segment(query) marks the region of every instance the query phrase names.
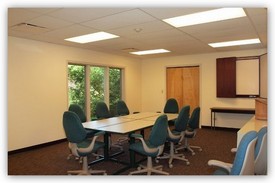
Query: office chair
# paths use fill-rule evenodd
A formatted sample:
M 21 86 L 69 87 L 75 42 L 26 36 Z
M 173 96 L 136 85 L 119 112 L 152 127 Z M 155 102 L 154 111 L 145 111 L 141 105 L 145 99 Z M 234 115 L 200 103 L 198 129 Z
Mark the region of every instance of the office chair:
M 255 152 L 255 174 L 258 175 L 267 175 L 267 127 L 265 126 L 260 129 L 258 133 L 258 138 L 256 143 Z
M 87 122 L 87 119 L 85 114 L 82 108 L 77 104 L 72 104 L 70 105 L 68 110 L 76 113 L 80 119 L 82 123 Z M 85 129 L 87 132 L 87 138 L 93 137 L 94 135 L 95 132 L 96 134 L 96 131 L 91 129 Z
M 172 98 L 169 98 L 166 102 L 166 103 L 163 110 L 164 113 L 171 113 L 175 114 L 179 113 L 179 107 L 176 99 Z M 169 120 L 168 123 L 169 126 L 174 125 L 175 121 L 176 120 Z
M 96 110 L 95 112 L 97 119 L 104 119 L 112 117 L 112 115 L 111 115 L 109 110 L 105 102 L 98 102 L 96 105 Z
M 130 114 L 129 110 L 125 102 L 121 100 L 119 100 L 116 105 L 116 110 L 117 116 L 121 116 L 128 115 Z
M 102 142 L 96 141 L 97 137 L 104 134 L 104 132 L 99 132 L 95 133 L 93 139 L 91 140 L 86 138 L 87 134 L 86 130 L 83 127 L 79 118 L 75 113 L 70 111 L 66 111 L 63 115 L 63 127 L 67 138 L 69 142 L 69 147 L 74 156 L 80 157 L 84 157 L 83 158 L 82 170 L 78 170 L 68 171 L 68 174 L 75 174 L 82 175 L 97 174 L 101 173 L 106 174 L 106 170 L 93 170 L 89 169 L 88 164 L 87 156 L 92 153 L 96 152 L 99 148 L 103 148 L 104 147 L 104 143 Z
M 147 171 L 147 175 L 151 175 L 152 172 L 159 174 L 169 175 L 169 173 L 162 171 L 162 166 L 159 166 L 153 167 L 152 162 L 152 158 L 154 158 L 161 154 L 163 152 L 164 146 L 165 140 L 166 142 L 168 124 L 167 117 L 166 115 L 162 115 L 158 117 L 153 126 L 150 134 L 148 140 L 144 140 L 144 138 L 139 134 L 131 134 L 131 137 L 133 137 L 141 141 L 130 144 L 129 149 L 143 155 L 147 156 L 147 166 L 140 165 L 137 171 L 130 172 L 129 176 L 130 175 L 142 173 L 146 173 Z
M 179 107 L 176 99 L 172 98 L 171 98 L 167 100 L 165 105 L 164 108 L 163 112 L 166 113 L 179 113 Z
M 87 120 L 86 116 L 82 108 L 77 104 L 72 104 L 70 105 L 68 110 L 77 114 L 80 119 L 82 123 L 86 122 Z M 96 133 L 96 131 L 91 129 L 85 129 L 87 133 L 87 138 L 93 138 L 95 133 Z M 95 153 L 93 154 L 98 160 L 101 156 L 101 155 Z M 67 158 L 68 159 L 70 159 L 72 155 L 73 154 L 69 154 Z M 82 162 L 82 158 L 80 158 L 80 163 Z M 79 157 L 76 157 L 76 161 L 78 158 Z
M 233 164 L 229 163 L 227 163 L 217 160 L 209 160 L 208 163 L 209 166 L 216 166 L 220 168 L 213 173 L 216 175 L 254 175 L 254 158 L 255 146 L 257 139 L 257 132 L 255 131 L 250 131 L 244 135 L 239 144 Z
M 193 155 L 195 155 L 195 153 L 193 149 L 191 148 L 195 148 L 199 150 L 200 151 L 202 151 L 202 148 L 198 146 L 190 146 L 188 143 L 188 139 L 193 138 L 196 136 L 197 130 L 199 128 L 200 114 L 200 107 L 196 107 L 193 111 L 188 123 L 187 130 L 185 132 L 185 136 L 184 145 L 177 148 L 176 147 L 176 151 L 180 150 L 181 149 L 185 149 L 189 150 L 192 154 Z
M 174 159 L 176 159 L 181 160 L 186 162 L 186 165 L 189 165 L 190 163 L 185 157 L 183 154 L 175 154 L 175 145 L 173 144 L 177 144 L 180 143 L 184 139 L 188 121 L 189 119 L 190 106 L 188 105 L 189 106 L 184 106 L 181 110 L 178 117 L 175 122 L 175 129 L 171 131 L 170 130 L 168 127 L 168 135 L 166 140 L 169 142 L 170 142 L 170 154 L 164 154 L 164 156 L 157 157 L 157 158 L 156 162 L 159 159 L 169 159 L 168 164 L 169 162 L 169 167 L 171 168 L 173 167 L 172 163 Z

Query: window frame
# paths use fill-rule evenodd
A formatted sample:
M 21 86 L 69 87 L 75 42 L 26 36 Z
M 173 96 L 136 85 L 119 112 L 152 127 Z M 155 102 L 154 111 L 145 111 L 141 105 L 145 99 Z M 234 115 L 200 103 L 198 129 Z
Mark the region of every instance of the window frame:
M 68 73 L 68 65 L 77 65 L 84 66 L 85 68 L 85 113 L 87 117 L 87 121 L 91 121 L 91 108 L 90 101 L 91 103 L 90 89 L 91 85 L 90 84 L 90 68 L 93 67 L 103 67 L 104 69 L 104 101 L 108 107 L 110 107 L 109 94 L 110 96 L 109 81 L 109 69 L 112 68 L 116 69 L 120 69 L 120 76 L 121 74 L 120 81 L 121 88 L 120 92 L 121 100 L 124 100 L 125 96 L 125 67 L 120 66 L 108 65 L 95 64 L 87 63 L 81 63 L 73 61 L 68 61 L 66 65 L 67 74 L 66 79 L 67 77 L 67 104 L 68 106 L 70 102 L 69 100 Z

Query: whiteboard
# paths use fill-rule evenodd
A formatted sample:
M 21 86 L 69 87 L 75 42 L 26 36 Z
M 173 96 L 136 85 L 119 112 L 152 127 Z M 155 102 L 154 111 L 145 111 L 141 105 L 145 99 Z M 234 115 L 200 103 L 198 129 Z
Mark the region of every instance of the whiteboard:
M 259 59 L 252 59 L 250 60 L 240 60 L 236 62 L 236 94 L 239 95 L 259 95 Z

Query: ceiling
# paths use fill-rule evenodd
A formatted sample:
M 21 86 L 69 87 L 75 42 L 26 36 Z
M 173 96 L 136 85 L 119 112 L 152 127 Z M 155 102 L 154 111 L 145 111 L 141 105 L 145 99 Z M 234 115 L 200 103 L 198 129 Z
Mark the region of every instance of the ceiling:
M 246 17 L 238 18 L 229 20 L 177 28 L 173 27 L 162 21 L 162 19 L 204 11 L 217 8 L 124 8 L 119 8 L 114 8 L 8 8 L 8 35 L 23 38 L 58 44 L 87 49 L 136 58 L 143 58 L 160 57 L 214 52 L 252 49 L 267 48 L 267 9 L 263 8 L 245 8 Z M 86 34 L 93 33 L 99 31 L 103 31 L 120 36 L 119 38 L 84 44 L 74 43 L 66 41 L 63 39 Z M 228 41 L 244 39 L 250 39 L 253 38 L 260 38 L 261 44 L 215 48 L 209 47 L 207 43 Z M 160 48 L 170 50 L 170 53 L 142 56 L 129 54 L 129 51 L 155 49 Z

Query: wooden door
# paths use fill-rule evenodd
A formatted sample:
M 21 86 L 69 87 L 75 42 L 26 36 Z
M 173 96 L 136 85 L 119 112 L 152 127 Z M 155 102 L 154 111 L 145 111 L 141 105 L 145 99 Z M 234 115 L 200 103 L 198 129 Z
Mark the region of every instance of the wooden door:
M 178 102 L 180 109 L 184 106 L 186 105 L 190 105 L 190 112 L 192 112 L 195 107 L 199 106 L 199 66 L 194 66 L 188 67 L 190 66 L 186 67 L 168 68 L 167 67 L 167 72 L 166 70 L 167 76 L 167 88 L 167 99 L 170 98 L 175 98 Z

